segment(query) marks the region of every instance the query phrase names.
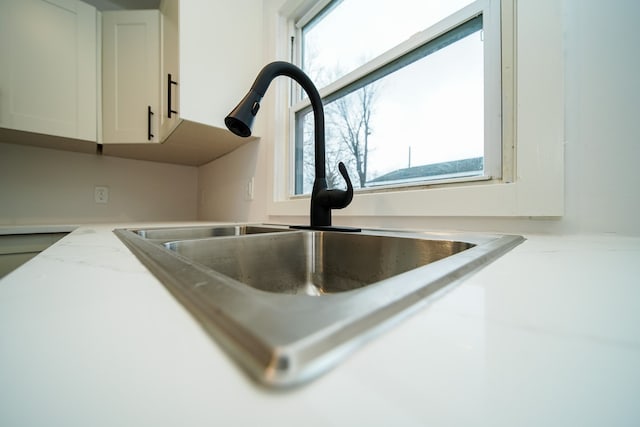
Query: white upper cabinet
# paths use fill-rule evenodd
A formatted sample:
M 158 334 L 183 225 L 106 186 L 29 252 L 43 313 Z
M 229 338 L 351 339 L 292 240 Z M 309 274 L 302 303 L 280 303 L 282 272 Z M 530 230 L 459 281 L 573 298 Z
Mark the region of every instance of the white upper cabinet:
M 188 0 L 161 0 L 160 10 L 103 12 L 103 118 L 102 143 L 163 142 L 183 120 L 225 129 L 224 118 L 248 91 L 260 68 L 262 55 L 262 0 Z
M 224 118 L 247 92 L 257 73 L 262 56 L 261 24 L 262 20 L 262 0 L 161 0 L 159 7 L 160 70 L 153 72 L 149 66 L 147 82 L 155 83 L 160 105 L 158 110 L 152 107 L 151 126 L 152 140 L 162 144 L 104 144 L 103 154 L 116 156 L 193 165 L 205 164 L 257 138 L 241 138 L 228 131 L 224 125 Z M 147 142 L 147 128 L 141 129 L 136 138 L 128 139 L 123 135 L 108 137 L 108 131 L 116 121 L 121 110 L 122 120 L 129 120 L 139 109 L 125 113 L 128 107 L 141 104 L 129 99 L 136 89 L 141 93 L 144 75 L 138 72 L 147 68 L 140 60 L 144 53 L 130 55 L 131 62 L 123 66 L 118 51 L 109 52 L 106 40 L 103 44 L 104 51 L 103 118 L 103 142 Z M 132 89 L 119 92 L 115 83 L 109 83 L 109 74 L 116 75 L 114 64 L 122 64 L 123 70 L 134 71 L 121 73 L 118 78 L 124 85 L 125 78 L 138 83 L 128 83 Z M 104 38 L 112 25 L 105 20 Z M 143 101 L 141 106 L 154 105 L 155 101 Z M 107 97 L 114 97 L 114 103 L 108 106 Z M 126 43 L 128 49 L 132 49 L 135 43 Z M 156 125 L 155 120 L 159 120 L 159 131 Z M 123 16 L 132 11 L 122 11 Z
M 190 0 L 180 2 L 179 16 L 180 110 L 181 118 L 225 129 L 224 118 L 232 110 L 248 91 L 262 65 L 263 51 L 262 22 L 263 13 L 262 0 Z
M 104 143 L 101 152 L 106 155 L 193 165 L 205 164 L 255 139 L 236 137 L 224 127 L 224 118 L 248 91 L 262 64 L 262 0 L 160 0 L 159 10 L 124 10 L 99 12 L 93 7 L 79 0 L 0 0 L 0 129 L 0 139 L 8 137 L 21 143 L 59 148 L 59 141 L 45 137 L 50 135 Z M 70 149 L 90 153 L 90 144 L 81 144 Z M 30 132 L 20 137 L 15 130 Z
M 95 8 L 77 0 L 1 0 L 0 5 L 0 127 L 45 134 L 93 141 L 97 140 L 97 14 Z
M 160 102 L 160 14 L 158 10 L 142 10 L 138 11 L 113 11 L 103 12 L 102 73 L 103 92 L 102 97 L 103 104 L 102 143 L 128 143 L 157 142 L 161 140 L 160 131 L 160 117 L 162 113 Z

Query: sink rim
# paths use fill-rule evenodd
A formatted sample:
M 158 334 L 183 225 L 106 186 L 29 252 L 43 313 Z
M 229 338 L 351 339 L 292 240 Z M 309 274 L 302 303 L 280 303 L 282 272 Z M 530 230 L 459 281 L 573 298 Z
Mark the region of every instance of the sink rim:
M 150 239 L 146 239 L 127 229 L 117 229 L 113 231 L 160 281 L 191 313 L 205 328 L 240 364 L 255 380 L 268 387 L 287 388 L 304 383 L 336 365 L 339 360 L 363 344 L 383 328 L 395 323 L 426 304 L 440 291 L 449 289 L 464 278 L 524 241 L 523 236 L 468 233 L 442 233 L 365 229 L 359 234 L 382 235 L 394 237 L 460 241 L 475 244 L 475 246 L 435 262 L 357 289 L 318 297 L 302 294 L 278 294 L 254 288 L 207 267 L 202 266 Z M 210 239 L 249 239 L 262 236 L 261 233 L 237 236 L 219 236 Z M 310 231 L 286 229 L 292 233 L 307 233 Z M 181 271 L 177 276 L 171 271 Z
M 166 242 L 215 238 L 232 237 L 237 237 L 246 235 L 279 233 L 293 231 L 285 228 L 279 227 L 251 224 L 232 224 L 228 225 L 191 226 L 179 227 L 163 227 L 133 228 L 129 230 L 145 239 L 150 240 Z M 216 234 L 199 236 L 171 237 L 164 236 L 162 237 L 155 236 L 156 232 L 166 232 L 170 233 L 176 231 L 183 231 L 190 232 L 202 230 L 202 231 L 213 230 L 228 230 L 232 229 L 236 232 L 233 234 Z M 252 233 L 244 233 L 240 230 L 253 228 L 270 231 L 260 231 Z

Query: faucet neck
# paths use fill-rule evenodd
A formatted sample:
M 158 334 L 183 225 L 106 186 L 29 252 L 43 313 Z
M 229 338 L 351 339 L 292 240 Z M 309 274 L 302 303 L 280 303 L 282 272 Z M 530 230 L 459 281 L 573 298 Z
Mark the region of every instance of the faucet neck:
M 325 143 L 325 133 L 324 112 L 322 100 L 315 86 L 308 76 L 299 68 L 290 63 L 282 61 L 276 61 L 265 66 L 261 71 L 254 82 L 251 89 L 263 97 L 271 82 L 276 76 L 286 76 L 291 78 L 297 82 L 305 91 L 309 97 L 314 116 L 315 175 L 317 184 L 314 181 L 314 191 L 317 185 L 323 189 L 327 189 L 326 178 Z

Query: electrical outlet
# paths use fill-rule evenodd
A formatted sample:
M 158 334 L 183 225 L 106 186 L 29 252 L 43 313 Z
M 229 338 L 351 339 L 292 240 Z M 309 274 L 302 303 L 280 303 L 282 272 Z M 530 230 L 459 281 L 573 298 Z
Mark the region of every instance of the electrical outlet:
M 251 177 L 247 182 L 245 192 L 245 200 L 248 201 L 252 201 L 254 198 L 254 177 Z
M 94 195 L 95 203 L 104 204 L 108 203 L 109 199 L 109 188 L 105 186 L 95 186 L 94 189 Z

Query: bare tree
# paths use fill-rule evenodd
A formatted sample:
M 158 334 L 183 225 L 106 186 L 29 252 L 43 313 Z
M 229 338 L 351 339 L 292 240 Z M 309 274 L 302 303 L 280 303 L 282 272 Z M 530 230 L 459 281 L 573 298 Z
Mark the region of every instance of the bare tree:
M 367 181 L 369 146 L 369 137 L 372 132 L 372 118 L 374 103 L 376 95 L 376 85 L 369 84 L 346 96 L 340 98 L 327 106 L 327 114 L 331 129 L 335 129 L 340 142 L 346 149 L 359 180 L 360 188 L 365 187 Z
M 329 188 L 340 188 L 345 186 L 338 169 L 338 164 L 340 161 L 347 162 L 344 148 L 339 145 L 331 142 L 339 140 L 334 131 L 330 126 L 326 126 L 325 133 L 325 167 L 327 184 Z M 309 113 L 310 115 L 305 116 L 303 127 L 302 156 L 302 168 L 303 166 L 302 179 L 303 193 L 311 192 L 315 176 L 315 160 L 314 137 L 313 113 Z M 305 71 L 317 87 L 321 87 L 335 79 L 340 69 L 335 68 L 328 70 L 322 63 L 312 60 L 319 55 L 315 44 L 311 43 L 307 47 L 306 55 L 309 59 L 305 63 Z M 301 96 L 308 96 L 304 94 Z
M 325 121 L 326 125 L 325 136 L 326 177 L 329 188 L 344 188 L 345 184 L 338 170 L 337 166 L 340 161 L 344 162 L 347 166 L 354 183 L 362 188 L 366 186 L 368 171 L 369 137 L 373 130 L 371 125 L 377 84 L 369 84 L 352 93 L 325 105 Z M 306 71 L 314 82 L 320 87 L 336 79 L 341 73 L 339 66 L 328 68 L 312 59 L 318 56 L 315 44 L 311 43 L 307 47 L 307 60 L 305 65 Z M 307 119 L 303 128 L 303 150 L 302 154 L 304 171 L 302 180 L 304 187 L 310 189 L 313 184 L 314 172 L 313 123 Z M 357 174 L 358 180 L 354 179 Z
M 339 172 L 337 164 L 341 161 L 348 163 L 347 155 L 345 148 L 339 144 L 330 142 L 335 141 L 339 141 L 339 136 L 334 135 L 336 130 L 329 126 L 326 130 L 325 159 L 326 163 L 325 167 L 327 184 L 331 188 L 339 188 L 344 187 L 344 181 Z M 303 187 L 309 191 L 302 192 L 310 192 L 312 187 L 315 176 L 315 155 L 313 120 L 305 120 L 303 135 L 303 146 L 302 161 L 304 170 L 303 175 Z

